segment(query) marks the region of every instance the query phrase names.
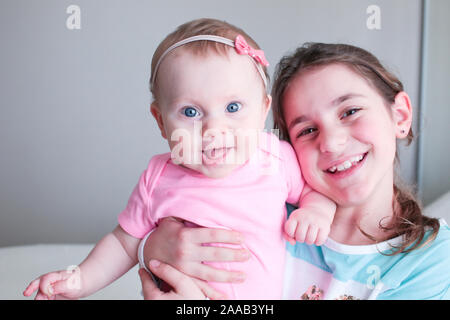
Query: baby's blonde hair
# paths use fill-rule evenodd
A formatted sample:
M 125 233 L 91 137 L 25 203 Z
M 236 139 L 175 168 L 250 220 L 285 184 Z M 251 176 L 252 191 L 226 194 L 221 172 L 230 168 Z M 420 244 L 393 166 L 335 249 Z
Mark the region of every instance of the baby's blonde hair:
M 241 29 L 224 21 L 207 18 L 203 18 L 190 21 L 181 25 L 173 32 L 168 35 L 158 46 L 152 58 L 150 81 L 150 89 L 154 100 L 158 100 L 157 87 L 157 76 L 152 86 L 152 80 L 154 76 L 155 68 L 163 53 L 174 44 L 187 38 L 199 35 L 212 35 L 227 38 L 234 41 L 238 34 L 239 35 L 243 36 L 249 45 L 256 49 L 260 49 L 259 45 L 245 32 Z M 183 49 L 191 50 L 197 54 L 204 54 L 212 50 L 219 54 L 226 54 L 231 47 L 222 43 L 205 40 L 200 40 L 183 45 Z M 267 68 L 262 66 L 264 72 L 268 81 L 269 78 Z

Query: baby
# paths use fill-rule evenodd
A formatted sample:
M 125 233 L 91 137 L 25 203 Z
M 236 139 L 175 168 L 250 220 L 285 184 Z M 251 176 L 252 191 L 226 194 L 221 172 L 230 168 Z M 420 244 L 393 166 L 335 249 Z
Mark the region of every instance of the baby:
M 73 275 L 63 271 L 48 273 L 31 282 L 23 294 L 28 296 L 38 289 L 37 298 L 54 298 L 58 295 L 68 298 L 81 298 L 89 295 L 114 281 L 137 263 L 137 252 L 140 241 L 147 233 L 156 227 L 161 218 L 172 216 L 191 221 L 199 226 L 232 229 L 245 234 L 245 248 L 252 254 L 250 259 L 235 266 L 247 273 L 248 277 L 241 283 L 210 283 L 230 299 L 281 299 L 285 250 L 285 237 L 291 241 L 306 241 L 321 244 L 326 240 L 335 210 L 335 203 L 304 185 L 295 153 L 288 143 L 279 141 L 275 135 L 263 132 L 266 117 L 271 105 L 271 98 L 268 93 L 267 61 L 256 43 L 242 30 L 225 22 L 212 19 L 199 19 L 184 24 L 164 39 L 153 56 L 150 85 L 154 98 L 151 110 L 163 137 L 168 140 L 171 152 L 153 157 L 132 193 L 125 209 L 119 216 L 119 224 L 114 231 L 103 238 L 80 265 L 76 273 L 79 285 L 73 286 Z M 286 222 L 285 201 L 300 206 Z M 221 266 L 233 270 L 233 263 L 229 264 Z

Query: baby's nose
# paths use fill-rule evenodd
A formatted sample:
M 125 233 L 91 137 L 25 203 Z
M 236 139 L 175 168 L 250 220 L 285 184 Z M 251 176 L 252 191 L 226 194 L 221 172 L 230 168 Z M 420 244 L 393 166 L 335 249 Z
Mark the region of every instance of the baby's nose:
M 213 139 L 230 133 L 230 128 L 227 123 L 218 117 L 211 117 L 211 118 L 204 120 L 202 125 L 203 137 L 206 139 Z
M 234 134 L 232 129 L 228 127 L 226 123 L 219 121 L 207 121 L 203 126 L 203 132 L 202 139 L 204 145 L 213 144 L 218 146 L 227 144 L 227 141 L 231 141 L 234 140 Z

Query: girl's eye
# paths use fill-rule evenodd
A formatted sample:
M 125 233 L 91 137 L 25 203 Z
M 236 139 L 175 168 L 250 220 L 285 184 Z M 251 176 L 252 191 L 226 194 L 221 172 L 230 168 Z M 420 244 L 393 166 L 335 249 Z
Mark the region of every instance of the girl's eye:
M 342 114 L 341 119 L 345 118 L 352 115 L 356 113 L 360 110 L 362 109 L 359 108 L 352 108 L 346 111 Z
M 241 109 L 241 104 L 237 102 L 232 102 L 234 103 L 230 103 L 227 107 L 228 108 L 226 108 L 228 112 L 232 113 L 236 112 Z
M 199 113 L 195 108 L 191 107 L 187 107 L 183 110 L 183 114 L 188 117 L 194 117 L 198 115 L 199 115 Z
M 297 134 L 297 138 L 308 135 L 313 133 L 318 130 L 317 129 L 312 127 L 308 127 L 310 128 L 307 128 L 301 131 Z

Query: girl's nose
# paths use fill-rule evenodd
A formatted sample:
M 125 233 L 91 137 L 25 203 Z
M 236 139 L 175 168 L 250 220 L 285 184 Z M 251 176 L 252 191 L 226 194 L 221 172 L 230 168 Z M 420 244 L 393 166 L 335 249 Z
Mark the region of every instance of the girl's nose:
M 319 132 L 320 138 L 319 137 L 320 144 L 320 151 L 323 153 L 334 153 L 342 151 L 344 149 L 348 139 L 348 135 L 345 128 L 332 128 L 325 130 L 322 129 L 320 133 Z

